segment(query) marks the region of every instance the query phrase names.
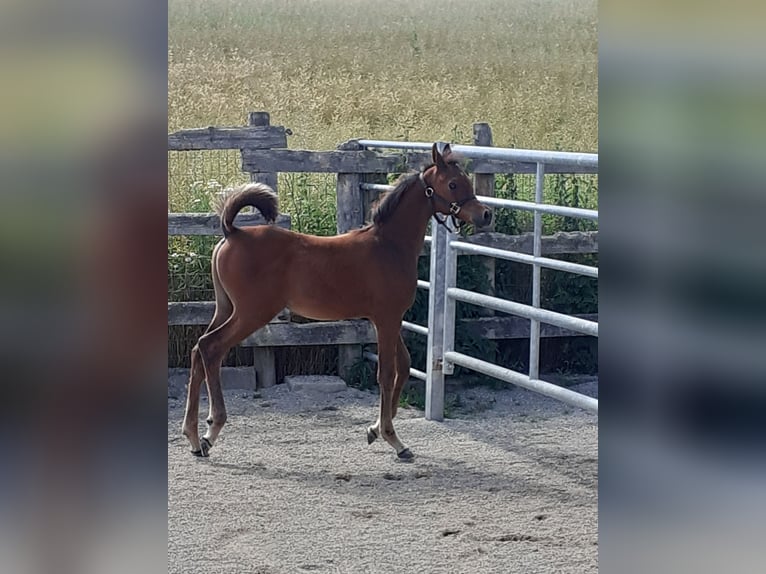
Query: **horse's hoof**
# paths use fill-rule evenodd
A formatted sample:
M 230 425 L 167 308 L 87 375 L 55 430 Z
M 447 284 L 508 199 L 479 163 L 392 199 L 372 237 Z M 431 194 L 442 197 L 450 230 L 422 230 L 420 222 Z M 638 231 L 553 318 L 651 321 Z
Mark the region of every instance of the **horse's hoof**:
M 202 451 L 200 450 L 191 450 L 191 452 L 194 456 L 198 457 L 202 457 Z
M 378 437 L 376 433 L 375 432 L 373 427 L 368 427 L 366 430 L 367 435 L 367 439 L 368 445 L 373 443 Z
M 201 452 L 200 456 L 205 457 L 209 457 L 209 451 L 213 445 L 206 437 L 202 437 L 200 441 Z
M 405 449 L 398 453 L 397 456 L 400 461 L 409 461 L 413 460 L 414 456 L 414 455 L 410 450 L 409 448 L 405 448 Z

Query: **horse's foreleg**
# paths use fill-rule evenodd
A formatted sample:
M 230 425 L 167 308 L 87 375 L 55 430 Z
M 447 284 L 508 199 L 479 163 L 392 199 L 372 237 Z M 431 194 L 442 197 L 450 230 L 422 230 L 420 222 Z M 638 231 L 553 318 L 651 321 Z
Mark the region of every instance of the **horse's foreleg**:
M 396 373 L 396 362 L 400 325 L 376 325 L 378 336 L 378 381 L 380 388 L 380 408 L 378 420 L 374 426 L 367 429 L 368 443 L 381 435 L 396 451 L 400 459 L 411 459 L 413 456 L 411 452 L 399 439 L 395 431 L 392 420 L 393 408 L 394 384 Z

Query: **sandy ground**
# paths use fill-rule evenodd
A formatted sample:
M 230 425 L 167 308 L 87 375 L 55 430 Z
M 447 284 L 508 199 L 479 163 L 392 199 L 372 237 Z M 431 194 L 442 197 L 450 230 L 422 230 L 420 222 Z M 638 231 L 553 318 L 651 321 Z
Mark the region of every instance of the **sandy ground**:
M 168 399 L 168 572 L 176 574 L 331 572 L 350 573 L 509 573 L 598 572 L 597 497 L 597 417 L 518 388 L 496 391 L 483 388 L 465 390 L 455 418 L 439 423 L 426 421 L 418 410 L 402 409 L 395 420 L 400 438 L 416 453 L 414 463 L 398 462 L 392 449 L 381 440 L 368 447 L 364 429 L 376 416 L 377 396 L 353 389 L 331 395 L 290 392 L 284 384 L 260 392 L 226 391 L 229 421 L 208 459 L 194 458 L 180 433 L 183 399 Z M 596 383 L 586 382 L 572 388 L 596 397 Z M 207 414 L 207 403 L 203 396 L 201 421 Z

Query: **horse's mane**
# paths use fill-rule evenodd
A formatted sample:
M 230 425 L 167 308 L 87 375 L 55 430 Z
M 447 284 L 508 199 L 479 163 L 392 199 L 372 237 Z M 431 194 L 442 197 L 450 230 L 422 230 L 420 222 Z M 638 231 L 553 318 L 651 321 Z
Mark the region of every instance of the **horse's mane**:
M 420 172 L 410 172 L 399 177 L 395 184 L 394 189 L 381 195 L 380 199 L 373 205 L 371 212 L 373 223 L 377 225 L 384 223 L 389 219 L 400 203 L 404 191 L 408 188 L 419 178 Z

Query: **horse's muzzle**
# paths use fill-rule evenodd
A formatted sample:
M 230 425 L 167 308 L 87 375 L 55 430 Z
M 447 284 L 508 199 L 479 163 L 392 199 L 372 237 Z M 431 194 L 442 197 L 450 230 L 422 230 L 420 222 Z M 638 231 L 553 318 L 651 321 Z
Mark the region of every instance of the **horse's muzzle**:
M 492 211 L 486 208 L 485 208 L 474 214 L 472 218 L 474 226 L 479 227 L 486 227 L 490 225 L 492 221 Z

